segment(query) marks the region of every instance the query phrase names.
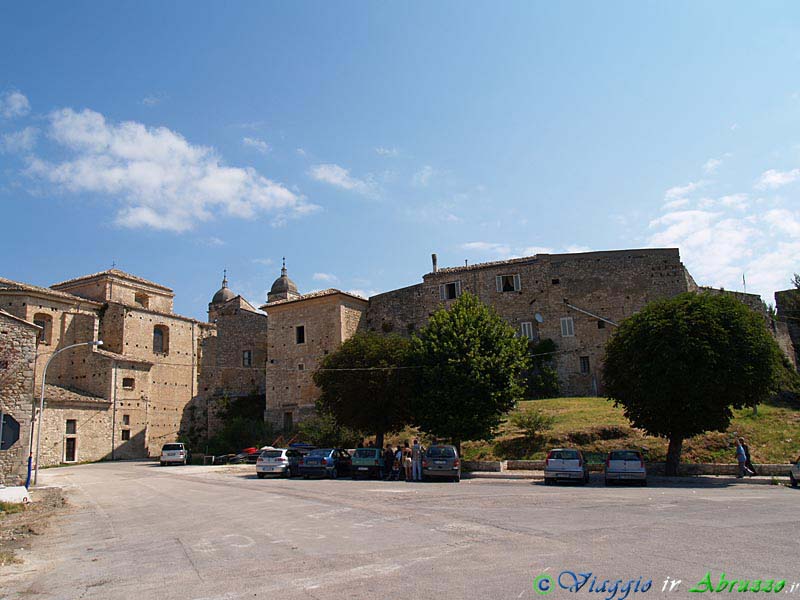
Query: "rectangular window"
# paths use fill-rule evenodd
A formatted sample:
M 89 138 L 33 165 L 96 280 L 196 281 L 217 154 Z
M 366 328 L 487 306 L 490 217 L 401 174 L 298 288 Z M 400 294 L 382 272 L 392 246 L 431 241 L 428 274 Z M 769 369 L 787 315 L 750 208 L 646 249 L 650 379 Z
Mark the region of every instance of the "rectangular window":
M 461 281 L 449 282 L 451 283 L 442 284 L 439 286 L 440 290 L 440 300 L 452 300 L 458 298 L 461 294 Z
M 125 425 L 130 425 L 130 417 L 128 414 L 124 414 L 122 418 L 122 424 Z
M 606 325 L 605 321 L 599 320 L 598 320 L 597 324 L 597 328 L 600 329 L 605 329 Z
M 560 283 L 560 279 L 558 278 L 553 278 L 551 281 L 552 285 L 559 285 Z
M 128 429 L 123 429 L 121 432 L 121 437 L 122 441 L 129 441 L 130 439 L 130 430 Z
M 67 419 L 66 422 L 66 434 L 68 435 L 72 435 L 76 434 L 76 425 L 77 423 L 75 419 Z
M 298 364 L 298 369 L 299 371 L 303 371 L 304 369 L 304 364 L 300 363 L 302 364 Z
M 580 372 L 585 375 L 590 373 L 590 362 L 588 356 L 580 356 Z
M 533 329 L 532 322 L 521 322 L 521 335 L 527 339 L 532 340 L 534 336 L 533 333 Z
M 65 462 L 76 462 L 77 458 L 76 451 L 76 438 L 72 437 L 65 439 Z
M 295 328 L 296 332 L 296 343 L 299 344 L 304 344 L 305 342 L 305 330 L 304 326 L 298 326 Z
M 251 367 L 252 365 L 252 351 L 250 350 L 245 350 L 242 354 L 242 366 L 245 367 Z
M 574 330 L 574 323 L 572 317 L 565 317 L 560 319 L 561 329 L 561 333 L 562 337 L 572 337 L 575 335 Z
M 125 377 L 122 381 L 122 385 L 123 389 L 129 390 L 133 390 L 135 386 L 135 382 L 134 378 L 130 377 Z
M 283 429 L 287 432 L 291 432 L 293 428 L 293 413 L 289 411 L 284 412 L 283 419 Z
M 496 276 L 496 290 L 499 292 L 517 292 L 521 290 L 521 282 L 519 274 L 514 274 L 512 275 L 500 275 Z

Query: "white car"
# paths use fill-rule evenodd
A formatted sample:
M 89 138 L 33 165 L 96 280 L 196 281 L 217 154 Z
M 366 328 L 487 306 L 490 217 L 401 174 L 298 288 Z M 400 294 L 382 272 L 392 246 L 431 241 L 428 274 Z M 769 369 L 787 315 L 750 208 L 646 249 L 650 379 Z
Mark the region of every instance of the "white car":
M 576 481 L 584 485 L 589 482 L 589 475 L 588 468 L 581 452 L 575 449 L 554 449 L 549 452 L 545 462 L 544 477 L 544 481 L 547 486 L 558 481 Z
M 168 464 L 180 464 L 185 465 L 189 463 L 191 459 L 191 455 L 189 451 L 183 443 L 168 443 L 163 446 L 160 458 L 160 465 L 164 466 Z
M 299 461 L 302 455 L 300 451 L 292 449 L 274 448 L 262 448 L 256 463 L 256 471 L 258 479 L 262 479 L 268 475 L 276 475 L 285 477 L 298 476 Z
M 643 485 L 647 485 L 647 476 L 646 469 L 642 453 L 637 450 L 613 450 L 608 455 L 605 465 L 605 484 L 609 486 L 612 482 L 629 481 L 635 481 Z
M 791 469 L 789 474 L 792 487 L 797 488 L 800 484 L 800 456 Z

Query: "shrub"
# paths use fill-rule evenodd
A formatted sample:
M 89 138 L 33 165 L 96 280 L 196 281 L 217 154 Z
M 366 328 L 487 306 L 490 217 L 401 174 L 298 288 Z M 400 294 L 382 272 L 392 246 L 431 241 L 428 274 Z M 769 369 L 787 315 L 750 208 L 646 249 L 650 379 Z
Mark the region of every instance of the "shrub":
M 532 440 L 542 433 L 552 429 L 555 421 L 553 416 L 547 415 L 536 409 L 532 409 L 522 412 L 518 412 L 511 415 L 510 421 L 512 425 L 522 431 L 525 438 Z

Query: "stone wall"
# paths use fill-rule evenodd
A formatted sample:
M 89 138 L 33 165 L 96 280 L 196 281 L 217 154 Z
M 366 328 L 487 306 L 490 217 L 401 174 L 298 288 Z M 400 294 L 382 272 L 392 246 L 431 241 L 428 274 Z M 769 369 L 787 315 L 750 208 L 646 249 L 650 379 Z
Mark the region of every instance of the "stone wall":
M 785 335 L 788 335 L 793 347 L 794 355 L 794 362 L 796 367 L 800 368 L 800 290 L 794 289 L 780 291 L 775 293 L 777 320 L 783 324 L 781 331 L 785 330 Z
M 34 367 L 38 329 L 0 312 L 0 412 L 13 418 L 19 425 L 19 440 L 5 450 L 0 450 L 0 484 L 16 484 L 18 477 L 25 477 L 27 470 L 27 458 L 29 453 L 32 404 L 34 396 Z
M 95 461 L 110 457 L 111 451 L 112 412 L 111 403 L 103 399 L 90 397 L 75 391 L 48 385 L 41 429 L 41 441 L 39 451 L 39 466 L 49 466 L 63 463 Z M 74 456 L 68 456 L 69 438 L 74 440 Z M 74 429 L 68 429 L 68 421 L 75 421 Z

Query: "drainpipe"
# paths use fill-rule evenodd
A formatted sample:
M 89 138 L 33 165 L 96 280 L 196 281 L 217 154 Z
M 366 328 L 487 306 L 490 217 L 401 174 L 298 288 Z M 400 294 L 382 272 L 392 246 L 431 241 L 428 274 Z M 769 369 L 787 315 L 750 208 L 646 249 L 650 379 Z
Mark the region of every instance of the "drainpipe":
M 112 361 L 112 387 L 113 385 L 112 397 L 113 402 L 112 415 L 111 450 L 111 461 L 115 460 L 115 443 L 116 421 L 117 397 L 117 381 L 118 375 L 117 368 L 118 364 L 117 361 Z

